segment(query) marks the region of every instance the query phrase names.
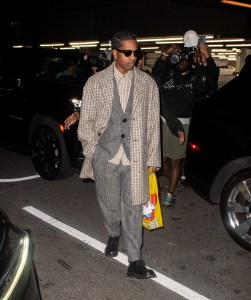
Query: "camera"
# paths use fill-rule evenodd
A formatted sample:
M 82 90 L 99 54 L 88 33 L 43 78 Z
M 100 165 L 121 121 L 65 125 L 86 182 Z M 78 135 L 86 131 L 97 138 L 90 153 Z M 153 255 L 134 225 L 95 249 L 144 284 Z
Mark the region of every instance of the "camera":
M 95 67 L 99 69 L 104 69 L 105 67 L 105 62 L 104 60 L 99 58 L 95 56 L 85 55 L 84 59 L 86 63 L 90 65 L 91 67 Z
M 176 65 L 177 64 L 181 62 L 182 60 L 186 60 L 192 63 L 196 62 L 195 61 L 195 57 L 194 59 L 196 52 L 196 50 L 195 49 L 191 49 L 193 50 L 187 52 L 175 53 L 171 55 L 170 59 L 171 63 Z
M 109 66 L 112 62 L 112 58 L 108 55 L 111 54 L 106 51 L 104 51 L 98 56 L 100 57 L 93 56 L 86 54 L 84 56 L 84 61 L 92 67 L 96 67 L 98 72 L 104 69 Z
M 201 44 L 205 45 L 206 43 L 206 37 L 205 36 L 201 36 L 201 38 L 200 36 L 198 42 L 199 40 L 199 44 Z

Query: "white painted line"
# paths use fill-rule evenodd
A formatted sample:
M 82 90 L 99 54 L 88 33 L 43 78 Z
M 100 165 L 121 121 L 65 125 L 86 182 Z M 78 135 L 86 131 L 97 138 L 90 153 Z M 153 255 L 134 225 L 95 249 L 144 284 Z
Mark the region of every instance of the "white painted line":
M 31 175 L 33 176 L 23 177 L 18 178 L 6 179 L 0 179 L 0 182 L 15 182 L 29 180 L 41 177 L 38 175 Z
M 29 206 L 22 208 L 26 211 L 47 223 L 59 229 L 85 243 L 99 251 L 103 253 L 106 245 L 79 231 L 59 221 L 37 209 L 31 206 Z M 193 300 L 208 300 L 210 299 L 203 296 L 204 295 L 199 294 L 183 285 L 156 271 L 154 270 L 158 278 L 152 278 L 152 280 L 180 295 L 186 299 Z M 116 260 L 127 266 L 128 264 L 127 256 L 120 252 L 119 252 L 118 256 L 114 258 Z

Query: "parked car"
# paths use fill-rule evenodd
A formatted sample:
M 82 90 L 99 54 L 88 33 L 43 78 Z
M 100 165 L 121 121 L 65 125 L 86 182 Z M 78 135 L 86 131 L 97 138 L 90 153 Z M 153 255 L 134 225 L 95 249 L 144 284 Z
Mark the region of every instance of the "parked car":
M 221 65 L 223 66 L 219 66 L 220 71 L 220 75 L 234 75 L 236 74 L 236 70 L 235 67 L 234 67 L 230 65 Z
M 15 225 L 13 223 L 1 207 L 0 208 L 0 299 L 7 300 L 41 300 L 41 296 L 38 281 L 37 274 L 32 259 L 32 240 L 27 232 Z
M 218 203 L 220 207 L 221 218 L 226 229 L 235 242 L 245 249 L 251 252 L 251 142 L 250 109 L 251 98 L 250 94 L 251 74 L 251 54 L 246 59 L 245 65 L 238 76 L 234 78 L 208 98 L 199 102 L 194 105 L 188 138 L 187 155 L 185 166 L 185 171 L 188 181 L 195 192 L 212 203 Z
M 84 58 L 83 54 L 76 50 L 61 50 L 45 48 L 4 48 L 0 50 L 0 144 L 16 151 L 21 151 L 30 155 L 36 172 L 43 178 L 49 180 L 55 180 L 71 176 L 83 163 L 82 147 L 77 137 L 77 124 L 73 124 L 69 131 L 64 129 L 64 120 L 72 113 L 79 110 L 81 101 L 83 87 L 88 77 L 93 74 L 91 66 Z M 58 73 L 64 70 L 69 63 L 78 65 L 78 72 L 73 76 L 64 76 L 56 79 Z

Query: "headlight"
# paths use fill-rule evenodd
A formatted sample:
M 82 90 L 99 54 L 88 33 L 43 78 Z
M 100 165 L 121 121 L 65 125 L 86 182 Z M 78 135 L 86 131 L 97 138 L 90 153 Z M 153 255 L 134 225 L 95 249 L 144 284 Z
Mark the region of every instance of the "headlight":
M 29 236 L 25 233 L 21 236 L 16 234 L 16 232 L 11 229 L 7 233 L 6 238 L 2 246 L 1 253 L 1 265 L 5 267 L 1 270 L 0 287 L 0 296 L 1 300 L 6 300 L 11 299 L 13 292 L 20 280 L 20 277 L 26 272 L 25 267 L 27 265 L 29 256 Z
M 74 98 L 69 100 L 73 103 L 73 104 L 75 108 L 80 108 L 81 106 L 82 100 L 81 100 Z

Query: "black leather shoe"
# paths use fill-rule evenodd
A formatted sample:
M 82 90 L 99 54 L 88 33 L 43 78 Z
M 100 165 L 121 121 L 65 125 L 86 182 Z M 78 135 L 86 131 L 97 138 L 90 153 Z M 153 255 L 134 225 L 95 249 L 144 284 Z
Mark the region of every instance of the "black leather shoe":
M 140 279 L 144 279 L 155 278 L 157 277 L 154 271 L 146 268 L 145 263 L 143 260 L 135 260 L 137 261 L 130 262 L 128 268 L 127 276 L 130 277 L 134 277 Z
M 107 245 L 105 249 L 105 255 L 109 257 L 116 257 L 118 255 L 118 251 L 119 237 L 110 237 L 107 243 Z

